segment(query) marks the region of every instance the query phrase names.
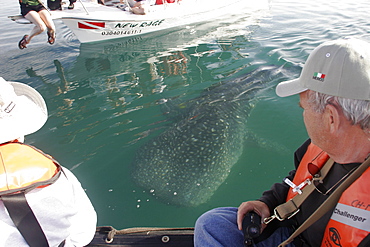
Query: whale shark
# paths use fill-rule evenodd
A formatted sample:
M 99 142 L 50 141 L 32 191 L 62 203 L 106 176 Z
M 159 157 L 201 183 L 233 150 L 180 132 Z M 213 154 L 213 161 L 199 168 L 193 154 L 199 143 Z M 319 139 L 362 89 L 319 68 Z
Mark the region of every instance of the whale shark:
M 247 120 L 258 99 L 258 93 L 267 88 L 270 81 L 279 74 L 279 69 L 268 67 L 264 67 L 253 71 L 240 78 L 224 81 L 205 89 L 198 97 L 181 103 L 169 101 L 165 106 L 171 117 L 171 124 L 161 133 L 140 147 L 136 153 L 133 163 L 133 171 L 132 176 L 135 183 L 167 204 L 189 207 L 195 207 L 208 201 L 209 199 L 228 176 L 233 165 L 237 162 L 243 151 L 243 145 L 247 132 Z

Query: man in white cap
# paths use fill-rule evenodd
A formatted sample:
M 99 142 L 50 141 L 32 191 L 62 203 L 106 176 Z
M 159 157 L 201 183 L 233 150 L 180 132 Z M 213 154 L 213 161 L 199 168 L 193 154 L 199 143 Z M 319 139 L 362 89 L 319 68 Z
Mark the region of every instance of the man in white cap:
M 76 177 L 67 169 L 61 166 L 52 157 L 33 147 L 23 143 L 24 136 L 35 132 L 41 128 L 48 118 L 46 105 L 42 97 L 36 90 L 25 84 L 16 82 L 9 82 L 0 77 L 0 233 L 0 246 L 84 246 L 91 241 L 95 233 L 97 216 L 91 203 Z
M 261 236 L 247 240 L 251 246 L 277 246 L 287 239 L 286 246 L 370 246 L 370 171 L 368 158 L 370 153 L 370 44 L 357 39 L 342 39 L 325 43 L 319 46 L 311 53 L 304 66 L 299 78 L 278 84 L 276 91 L 277 95 L 282 97 L 299 94 L 300 99 L 299 104 L 303 109 L 304 122 L 310 139 L 297 149 L 294 156 L 296 170 L 292 170 L 282 183 L 276 183 L 257 200 L 242 203 L 238 208 L 217 208 L 203 214 L 196 222 L 194 240 L 196 246 L 243 246 L 245 239 L 241 230 L 244 217 L 252 210 L 261 216 Z M 290 239 L 289 237 L 298 226 L 302 226 Z M 338 194 L 337 199 L 332 199 Z M 345 188 L 342 184 L 348 184 Z M 311 215 L 311 219 L 306 221 Z

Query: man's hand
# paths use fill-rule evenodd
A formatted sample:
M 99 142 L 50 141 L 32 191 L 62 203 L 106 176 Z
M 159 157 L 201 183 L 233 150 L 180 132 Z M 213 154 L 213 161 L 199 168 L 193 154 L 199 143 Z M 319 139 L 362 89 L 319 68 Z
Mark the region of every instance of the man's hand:
M 239 206 L 237 216 L 237 222 L 239 230 L 242 230 L 242 222 L 244 217 L 248 212 L 253 211 L 260 215 L 262 220 L 270 216 L 270 211 L 267 205 L 264 203 L 260 201 L 247 201 L 249 202 L 244 202 Z M 262 222 L 261 223 L 261 229 L 263 230 L 267 225 Z

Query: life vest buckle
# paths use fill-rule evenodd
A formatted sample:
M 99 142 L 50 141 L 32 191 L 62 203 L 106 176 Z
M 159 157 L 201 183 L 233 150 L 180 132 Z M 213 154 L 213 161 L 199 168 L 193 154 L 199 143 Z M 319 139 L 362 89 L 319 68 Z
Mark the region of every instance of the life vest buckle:
M 263 219 L 263 223 L 266 224 L 268 224 L 275 219 L 278 219 L 279 221 L 283 221 L 283 220 L 292 218 L 293 216 L 297 214 L 300 210 L 299 208 L 293 212 L 287 217 L 284 218 L 279 215 L 277 210 L 275 207 L 274 212 L 274 214 L 269 217 Z
M 308 179 L 307 179 L 298 185 L 294 184 L 292 181 L 287 178 L 285 178 L 284 181 L 287 185 L 288 184 L 293 190 L 291 191 L 296 192 L 299 194 L 302 194 L 302 190 L 301 189 L 306 185 L 310 185 L 311 183 L 312 182 Z

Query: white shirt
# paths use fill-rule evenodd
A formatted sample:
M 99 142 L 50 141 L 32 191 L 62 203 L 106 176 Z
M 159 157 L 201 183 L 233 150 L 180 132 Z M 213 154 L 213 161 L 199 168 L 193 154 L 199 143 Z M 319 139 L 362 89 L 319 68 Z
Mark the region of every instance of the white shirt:
M 63 240 L 66 240 L 65 246 L 83 246 L 89 244 L 95 234 L 97 219 L 97 215 L 90 201 L 78 180 L 68 169 L 63 168 L 64 173 L 62 172 L 59 178 L 55 183 L 44 188 L 37 188 L 25 194 L 28 203 L 35 215 L 51 247 L 59 245 Z M 0 199 L 0 246 L 9 247 L 13 246 L 18 247 L 28 246 L 26 242 L 10 218 L 8 213 L 2 201 Z

